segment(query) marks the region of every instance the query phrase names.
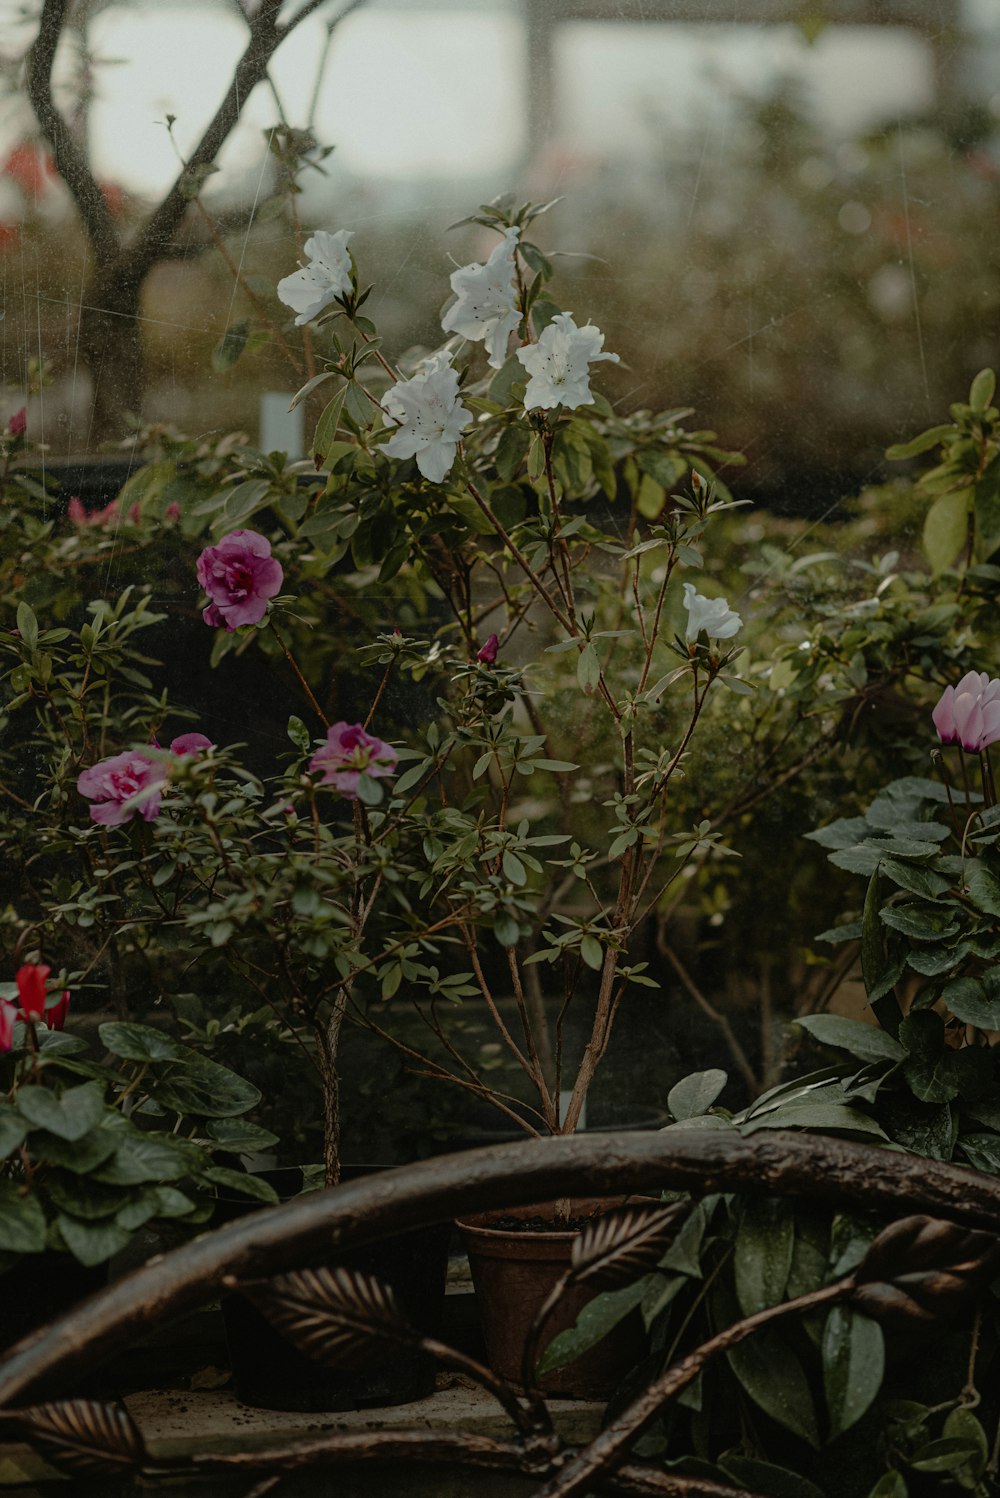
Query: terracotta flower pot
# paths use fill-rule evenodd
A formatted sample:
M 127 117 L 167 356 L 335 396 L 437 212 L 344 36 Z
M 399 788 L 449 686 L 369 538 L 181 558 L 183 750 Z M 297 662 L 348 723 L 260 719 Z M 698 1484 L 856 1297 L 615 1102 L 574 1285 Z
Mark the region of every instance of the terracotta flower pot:
M 569 1266 L 572 1246 L 580 1228 L 518 1228 L 505 1225 L 514 1222 L 554 1221 L 555 1203 L 478 1214 L 458 1222 L 468 1253 L 488 1358 L 495 1373 L 520 1386 L 524 1344 L 538 1311 Z M 606 1399 L 645 1352 L 645 1332 L 637 1310 L 620 1322 L 608 1336 L 574 1362 L 542 1377 L 538 1385 L 545 1393 L 577 1398 Z M 599 1292 L 585 1285 L 568 1290 L 547 1320 L 538 1348 L 540 1354 L 554 1335 L 573 1326 L 580 1311 Z M 598 1216 L 624 1203 L 624 1198 L 570 1199 L 570 1213 L 572 1221 Z

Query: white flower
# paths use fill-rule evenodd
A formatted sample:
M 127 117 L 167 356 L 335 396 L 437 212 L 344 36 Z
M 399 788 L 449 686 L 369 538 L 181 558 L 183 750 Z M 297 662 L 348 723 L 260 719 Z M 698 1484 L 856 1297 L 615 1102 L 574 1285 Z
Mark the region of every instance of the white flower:
M 307 240 L 304 249 L 310 263 L 279 281 L 276 288 L 279 299 L 298 313 L 294 325 L 302 326 L 315 318 L 338 297 L 351 290 L 351 258 L 346 246 L 353 231 L 342 230 L 332 234 L 319 230 Z
M 386 414 L 400 425 L 382 450 L 400 459 L 416 456 L 417 466 L 424 477 L 434 482 L 442 482 L 453 464 L 460 436 L 473 417 L 459 399 L 457 372 L 451 367 L 449 355 L 443 349 L 426 361 L 416 375 L 391 387 L 382 400 Z
M 560 405 L 571 409 L 593 403 L 589 382 L 589 364 L 600 361 L 619 362 L 619 355 L 602 352 L 604 336 L 597 327 L 588 324 L 578 329 L 571 313 L 565 312 L 556 316 L 544 329 L 536 344 L 518 349 L 517 356 L 531 376 L 525 395 L 525 409 L 550 408 Z
M 688 613 L 686 639 L 693 642 L 702 630 L 712 639 L 729 639 L 735 636 L 743 624 L 741 617 L 729 608 L 727 600 L 723 598 L 710 599 L 696 592 L 692 584 L 683 584 L 684 605 Z
M 468 264 L 452 273 L 450 283 L 458 298 L 442 317 L 442 329 L 472 341 L 481 341 L 488 347 L 488 364 L 497 369 L 503 366 L 508 342 L 520 319 L 515 303 L 516 285 L 515 260 L 519 229 L 513 226 L 505 231 L 503 239 L 494 249 L 485 263 Z

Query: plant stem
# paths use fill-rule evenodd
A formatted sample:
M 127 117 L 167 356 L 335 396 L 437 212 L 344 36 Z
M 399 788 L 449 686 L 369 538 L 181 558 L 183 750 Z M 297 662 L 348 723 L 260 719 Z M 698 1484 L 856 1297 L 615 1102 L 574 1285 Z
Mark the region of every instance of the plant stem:
M 330 728 L 330 722 L 315 696 L 309 684 L 298 665 L 285 641 L 271 618 L 268 622 L 270 628 L 277 642 L 299 681 L 314 711 L 325 728 Z

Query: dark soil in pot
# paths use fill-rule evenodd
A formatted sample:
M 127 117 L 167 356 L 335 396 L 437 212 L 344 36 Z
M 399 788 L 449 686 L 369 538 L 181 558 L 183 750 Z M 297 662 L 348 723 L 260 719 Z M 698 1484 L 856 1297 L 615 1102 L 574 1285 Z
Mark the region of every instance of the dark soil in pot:
M 235 1395 L 240 1402 L 255 1407 L 312 1412 L 332 1412 L 406 1403 L 434 1392 L 435 1364 L 418 1350 L 396 1350 L 386 1357 L 347 1369 L 325 1369 L 281 1337 L 251 1302 L 239 1295 L 226 1295 L 222 1301 Z M 390 1286 L 407 1318 L 421 1333 L 439 1335 L 443 1305 L 451 1224 L 444 1224 L 405 1233 L 361 1249 L 338 1255 L 334 1263 L 370 1275 Z M 260 1208 L 259 1201 L 220 1195 L 216 1219 L 217 1225 Z M 285 1201 L 299 1194 L 302 1172 L 292 1169 L 264 1173 Z M 380 1167 L 359 1167 L 343 1170 L 344 1179 L 356 1179 Z

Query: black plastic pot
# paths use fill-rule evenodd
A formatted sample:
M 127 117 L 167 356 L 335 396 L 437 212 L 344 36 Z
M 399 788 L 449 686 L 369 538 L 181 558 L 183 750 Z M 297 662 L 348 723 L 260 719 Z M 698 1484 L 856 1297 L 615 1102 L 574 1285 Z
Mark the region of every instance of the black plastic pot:
M 435 1363 L 417 1350 L 395 1351 L 381 1360 L 346 1369 L 325 1369 L 280 1336 L 251 1302 L 240 1295 L 227 1295 L 221 1300 L 236 1398 L 242 1403 L 259 1408 L 313 1412 L 333 1412 L 406 1403 L 434 1392 Z M 337 1256 L 333 1262 L 372 1276 L 391 1287 L 412 1324 L 422 1333 L 440 1335 L 451 1224 L 443 1224 L 406 1233 L 371 1246 Z M 260 1201 L 228 1195 L 220 1197 L 215 1220 L 219 1224 L 260 1208 Z M 285 1201 L 301 1190 L 301 1172 L 296 1168 L 263 1173 Z M 344 1169 L 344 1179 L 356 1179 L 380 1167 Z

